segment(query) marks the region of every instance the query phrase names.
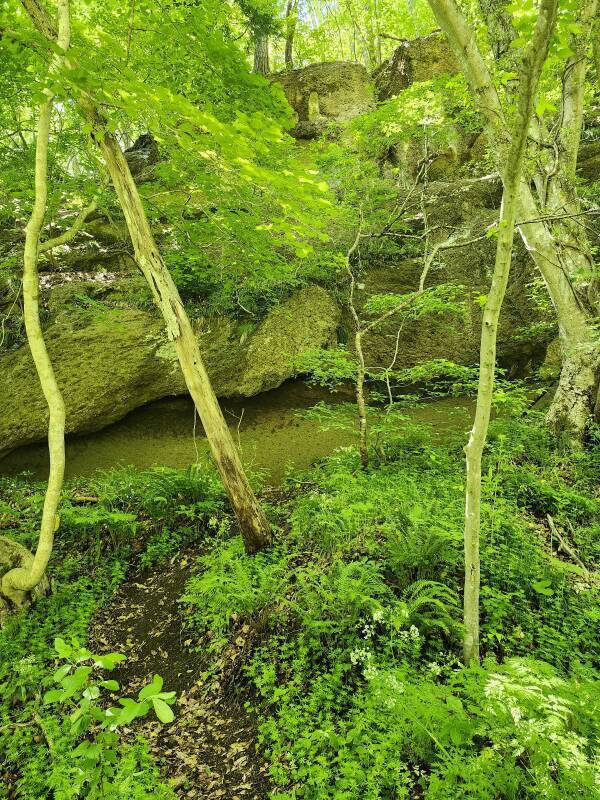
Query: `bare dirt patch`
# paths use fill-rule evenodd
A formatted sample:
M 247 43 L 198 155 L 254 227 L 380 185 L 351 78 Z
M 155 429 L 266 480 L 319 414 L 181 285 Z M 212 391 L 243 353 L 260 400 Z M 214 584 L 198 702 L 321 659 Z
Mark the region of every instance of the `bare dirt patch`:
M 256 747 L 256 718 L 246 707 L 247 696 L 237 695 L 231 683 L 225 687 L 204 677 L 210 663 L 206 653 L 193 651 L 199 644 L 183 626 L 177 598 L 183 594 L 186 580 L 190 575 L 192 558 L 180 554 L 171 562 L 144 573 L 134 573 L 124 583 L 113 600 L 95 616 L 90 631 L 90 648 L 99 652 L 115 651 L 127 654 L 127 660 L 112 674 L 121 683 L 122 696 L 132 696 L 157 673 L 163 677 L 165 690 L 177 691 L 176 720 L 166 727 L 155 721 L 145 721 L 135 729 L 146 737 L 165 781 L 172 785 L 178 797 L 208 800 L 266 800 L 269 791 L 265 764 Z

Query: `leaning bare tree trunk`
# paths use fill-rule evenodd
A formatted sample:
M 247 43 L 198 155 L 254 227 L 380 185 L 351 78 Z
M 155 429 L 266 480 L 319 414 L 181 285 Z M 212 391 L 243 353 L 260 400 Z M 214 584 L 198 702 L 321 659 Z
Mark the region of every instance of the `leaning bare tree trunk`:
M 45 495 L 38 544 L 35 554 L 29 563 L 13 568 L 3 576 L 0 593 L 16 605 L 21 605 L 27 597 L 43 579 L 52 550 L 55 531 L 58 526 L 58 509 L 63 482 L 65 461 L 64 433 L 65 427 L 65 406 L 44 341 L 39 314 L 39 291 L 38 268 L 39 240 L 46 212 L 47 194 L 47 167 L 50 126 L 54 97 L 48 90 L 47 98 L 39 108 L 35 163 L 35 195 L 32 213 L 26 228 L 24 252 L 23 289 L 24 319 L 28 343 L 49 411 L 48 442 L 50 463 L 48 483 Z M 69 0 L 58 0 L 58 32 L 56 41 L 59 51 L 53 56 L 49 69 L 49 75 L 55 74 L 62 67 L 70 39 Z
M 520 214 L 527 223 L 519 226 L 519 231 L 547 286 L 558 320 L 564 364 L 558 390 L 547 420 L 557 433 L 564 432 L 575 442 L 582 439 L 596 396 L 599 377 L 600 352 L 595 337 L 594 321 L 598 311 L 577 292 L 576 276 L 582 260 L 589 262 L 589 253 L 583 253 L 580 241 L 574 251 L 568 220 L 547 218 L 556 213 L 561 218 L 572 206 L 566 195 L 573 195 L 569 173 L 574 167 L 579 143 L 582 109 L 581 101 L 585 62 L 581 54 L 585 49 L 598 4 L 596 0 L 581 5 L 581 14 L 573 48 L 576 53 L 573 64 L 568 64 L 563 83 L 563 116 L 560 134 L 558 170 L 560 174 L 550 181 L 550 192 L 546 192 L 549 176 L 545 176 L 541 183 L 543 190 L 536 199 L 529 181 L 521 181 L 519 193 Z M 467 23 L 455 0 L 427 0 L 460 63 L 486 123 L 486 130 L 493 148 L 497 169 L 502 175 L 509 144 L 509 135 L 506 117 L 486 62 L 481 53 L 472 29 Z M 590 367 L 581 376 L 578 366 L 588 358 Z
M 494 271 L 483 315 L 480 351 L 480 366 L 476 409 L 473 427 L 466 448 L 466 497 L 464 543 L 465 553 L 464 610 L 464 632 L 463 655 L 466 664 L 479 660 L 480 526 L 481 504 L 481 466 L 490 418 L 496 361 L 496 349 L 498 322 L 510 271 L 516 216 L 519 205 L 519 194 L 528 131 L 533 111 L 535 95 L 554 27 L 558 0 L 542 0 L 533 39 L 523 58 L 515 126 L 503 176 L 504 187 Z
M 93 125 L 92 132 L 105 162 L 123 211 L 134 249 L 136 261 L 153 292 L 154 299 L 165 320 L 168 338 L 174 342 L 184 379 L 195 404 L 220 475 L 237 518 L 246 551 L 252 555 L 270 544 L 269 524 L 248 482 L 232 437 L 224 418 L 201 356 L 197 340 L 177 289 L 155 243 L 138 191 L 120 146 L 116 140 L 106 129 L 93 108 L 87 108 L 88 118 Z
M 254 53 L 254 62 L 253 71 L 258 74 L 265 76 L 268 76 L 270 72 L 269 49 L 269 42 L 268 35 L 260 32 L 255 34 Z
M 92 134 L 105 162 L 123 211 L 134 250 L 136 261 L 151 289 L 154 300 L 161 312 L 165 321 L 168 338 L 174 342 L 183 375 L 203 425 L 212 454 L 239 524 L 246 551 L 253 554 L 270 544 L 270 526 L 248 482 L 232 437 L 219 406 L 202 359 L 194 332 L 177 289 L 155 243 L 138 190 L 120 146 L 114 136 L 109 132 L 99 111 L 87 96 L 81 95 L 78 100 L 92 128 Z M 24 6 L 38 29 L 53 42 L 55 38 L 51 21 L 37 0 L 22 0 Z

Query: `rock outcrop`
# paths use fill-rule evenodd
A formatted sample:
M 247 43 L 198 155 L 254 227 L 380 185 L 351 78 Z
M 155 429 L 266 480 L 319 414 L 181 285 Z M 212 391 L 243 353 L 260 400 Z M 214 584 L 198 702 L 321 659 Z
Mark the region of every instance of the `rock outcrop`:
M 449 283 L 464 285 L 467 301 L 464 318 L 451 314 L 430 315 L 418 321 L 405 321 L 398 336 L 400 324 L 396 318 L 374 331 L 364 343 L 366 364 L 388 367 L 395 357 L 395 366 L 400 369 L 414 366 L 428 359 L 445 359 L 469 366 L 478 362 L 482 309 L 477 299 L 488 292 L 497 241 L 491 236 L 468 246 L 449 249 L 441 252 L 427 278 L 427 286 Z M 512 377 L 524 376 L 543 362 L 548 344 L 556 335 L 554 322 L 544 311 L 537 308 L 526 287 L 534 280 L 535 274 L 532 261 L 520 240 L 516 238 L 510 281 L 501 315 L 498 344 L 498 362 Z M 445 241 L 458 230 L 465 231 L 465 238 L 475 238 L 485 233 L 487 227 L 497 221 L 502 190 L 500 181 L 495 175 L 486 178 L 458 183 L 433 183 L 427 190 L 428 225 L 435 230 L 434 241 Z M 366 271 L 363 290 L 357 292 L 358 301 L 372 294 L 401 293 L 413 291 L 418 287 L 422 264 L 421 259 L 407 259 L 396 263 L 382 264 Z M 534 332 L 525 335 L 527 328 Z
M 91 310 L 65 308 L 45 332 L 48 349 L 64 396 L 67 410 L 67 433 L 80 433 L 98 430 L 120 419 L 132 410 L 153 400 L 186 392 L 173 344 L 167 341 L 160 316 L 152 310 L 109 307 L 97 302 Z M 339 309 L 326 291 L 315 285 L 300 290 L 276 308 L 245 338 L 235 322 L 224 317 L 201 320 L 196 322 L 201 348 L 216 392 L 220 397 L 251 396 L 278 386 L 293 374 L 292 360 L 299 352 L 326 346 L 334 340 L 340 317 Z M 0 357 L 0 454 L 17 446 L 41 440 L 46 436 L 47 410 L 27 345 Z M 64 291 L 85 293 L 85 284 L 61 286 Z
M 151 167 L 159 161 L 159 151 L 157 143 L 151 133 L 145 133 L 138 137 L 135 141 L 132 146 L 125 150 L 124 154 L 132 174 L 138 183 L 143 182 L 151 177 Z
M 444 74 L 453 74 L 459 71 L 459 65 L 445 36 L 440 32 L 435 32 L 427 36 L 404 41 L 396 48 L 389 59 L 376 69 L 373 75 L 377 99 L 381 101 L 394 97 L 414 83 L 430 80 Z
M 333 123 L 344 123 L 374 108 L 373 90 L 365 67 L 355 62 L 325 62 L 273 75 L 271 80 L 280 84 L 290 105 L 298 116 L 298 121 L 291 134 L 300 139 L 309 139 L 317 136 Z

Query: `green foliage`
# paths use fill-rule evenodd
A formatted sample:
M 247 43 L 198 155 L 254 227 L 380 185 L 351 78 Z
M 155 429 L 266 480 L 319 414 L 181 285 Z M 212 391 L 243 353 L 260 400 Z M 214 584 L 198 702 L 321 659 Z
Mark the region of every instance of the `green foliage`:
M 88 800 L 121 798 L 130 786 L 128 779 L 124 780 L 120 763 L 120 728 L 131 725 L 134 720 L 147 716 L 152 709 L 162 724 L 173 722 L 174 714 L 170 707 L 175 701 L 175 692 L 162 692 L 163 679 L 158 675 L 139 691 L 137 700 L 119 697 L 115 706 L 104 707 L 103 700 L 107 693 L 113 694 L 119 691 L 119 682 L 96 674 L 96 669 L 111 670 L 126 657 L 117 653 L 94 655 L 75 641 L 70 645 L 58 637 L 55 642 L 56 653 L 66 662 L 56 670 L 52 679 L 61 688 L 51 689 L 44 694 L 43 703 L 47 706 L 61 705 L 68 712 L 69 732 L 79 744 L 62 754 L 62 759 L 52 768 L 49 783 L 58 797 L 64 798 L 85 796 Z
M 430 800 L 561 797 L 593 797 L 594 751 L 600 734 L 593 710 L 597 701 L 592 679 L 600 659 L 596 638 L 598 590 L 584 571 L 548 550 L 548 530 L 516 496 L 510 479 L 515 470 L 529 473 L 531 485 L 549 485 L 561 502 L 557 525 L 571 520 L 580 541 L 590 541 L 599 510 L 588 494 L 595 478 L 594 455 L 562 452 L 535 416 L 520 422 L 516 400 L 493 424 L 484 466 L 482 541 L 482 642 L 488 659 L 482 668 L 464 670 L 458 660 L 460 637 L 458 594 L 462 583 L 463 471 L 461 447 L 433 445 L 427 431 L 407 427 L 404 434 L 396 432 L 386 460 L 367 470 L 360 469 L 356 452 L 347 448 L 288 485 L 302 487 L 290 504 L 277 548 L 256 558 L 245 556 L 239 543 L 226 541 L 200 561 L 200 573 L 186 588 L 187 618 L 217 655 L 231 646 L 241 651 L 246 673 L 260 695 L 261 736 L 278 800 L 296 798 L 353 800 L 421 796 Z
M 307 351 L 300 354 L 294 359 L 294 371 L 298 374 L 305 375 L 308 382 L 313 385 L 324 387 L 330 390 L 334 390 L 347 381 L 356 379 L 357 366 L 353 355 L 344 347 L 339 344 L 337 348 Z
M 125 577 L 126 564 L 133 551 L 141 549 L 147 536 L 149 548 L 140 555 L 146 566 L 174 553 L 175 549 L 221 527 L 223 491 L 214 471 L 204 469 L 135 471 L 129 468 L 97 475 L 84 484 L 66 485 L 60 526 L 49 568 L 53 592 L 37 601 L 33 608 L 9 616 L 0 634 L 0 787 L 5 781 L 11 790 L 10 800 L 30 800 L 52 796 L 61 799 L 98 796 L 101 777 L 103 797 L 170 800 L 174 795 L 162 784 L 143 742 L 124 741 L 112 730 L 113 724 L 128 725 L 127 718 L 152 712 L 169 718 L 171 695 L 164 696 L 156 681 L 135 700 L 116 698 L 112 705 L 101 702 L 102 696 L 117 690 L 110 681 L 106 686 L 98 671 L 116 662 L 108 656 L 93 656 L 83 647 L 64 643 L 85 642 L 87 625 L 96 610 L 107 601 Z M 12 537 L 31 548 L 35 545 L 43 500 L 43 487 L 13 478 L 0 478 L 0 525 Z M 63 659 L 69 660 L 57 672 L 55 639 Z
M 44 705 L 42 694 L 53 686 L 56 667 L 54 644 L 56 638 L 85 640 L 87 624 L 93 614 L 124 579 L 124 563 L 113 555 L 95 566 L 85 550 L 67 555 L 60 551 L 60 540 L 51 565 L 55 591 L 37 602 L 34 608 L 10 616 L 0 632 L 0 790 L 0 797 L 21 800 L 54 796 L 59 800 L 90 796 L 86 787 L 79 784 L 79 756 L 73 756 L 81 738 L 71 727 L 71 721 L 56 707 Z M 113 782 L 122 788 L 118 798 L 126 796 L 136 800 L 171 800 L 172 795 L 160 782 L 143 743 L 119 745 Z M 3 794 L 3 786 L 10 787 L 11 795 Z M 98 658 L 106 665 L 106 655 Z M 75 794 L 75 786 L 82 789 Z
M 278 597 L 287 581 L 287 556 L 276 549 L 265 554 L 260 553 L 252 557 L 246 556 L 240 536 L 216 547 L 216 551 L 199 559 L 199 567 L 205 571 L 188 581 L 182 601 L 187 604 L 190 619 L 198 628 L 211 631 L 211 648 L 221 650 L 227 640 L 227 634 L 234 623 L 241 619 L 259 615 Z
M 224 499 L 224 490 L 216 472 L 213 468 L 198 464 L 182 470 L 165 467 L 157 467 L 142 471 L 127 467 L 121 467 L 101 473 L 90 480 L 90 490 L 97 495 L 99 503 L 112 513 L 121 513 L 149 519 L 154 527 L 162 526 L 171 527 L 210 520 L 222 510 Z
M 426 152 L 439 152 L 454 146 L 457 135 L 457 128 L 470 132 L 480 130 L 480 124 L 464 77 L 458 76 L 443 76 L 434 80 L 414 83 L 397 96 L 379 104 L 377 109 L 354 120 L 350 126 L 360 151 L 373 158 L 380 158 L 388 154 L 389 150 L 404 144 L 414 143 L 414 147 L 425 156 Z

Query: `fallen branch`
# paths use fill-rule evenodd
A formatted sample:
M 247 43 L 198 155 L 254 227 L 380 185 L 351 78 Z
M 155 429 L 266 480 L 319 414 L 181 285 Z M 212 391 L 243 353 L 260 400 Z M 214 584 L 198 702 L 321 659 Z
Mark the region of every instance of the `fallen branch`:
M 559 543 L 559 550 L 563 551 L 566 554 L 579 566 L 586 572 L 590 571 L 579 557 L 571 546 L 558 530 L 551 515 L 547 513 L 547 519 L 552 533 L 557 539 Z

